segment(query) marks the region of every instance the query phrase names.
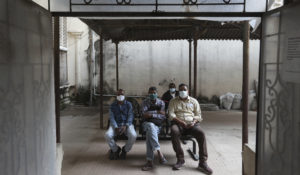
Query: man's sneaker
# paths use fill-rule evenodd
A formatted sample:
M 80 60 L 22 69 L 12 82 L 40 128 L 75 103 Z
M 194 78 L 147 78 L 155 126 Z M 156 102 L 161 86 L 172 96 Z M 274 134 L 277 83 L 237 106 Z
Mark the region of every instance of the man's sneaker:
M 122 151 L 120 155 L 120 159 L 125 160 L 126 158 L 127 151 L 126 153 L 125 149 L 125 146 L 123 146 L 122 149 Z
M 213 172 L 213 170 L 208 166 L 206 162 L 202 162 L 204 163 L 199 163 L 198 169 L 202 172 L 208 175 L 211 175 Z
M 183 166 L 185 162 L 184 159 L 178 159 L 176 164 L 173 166 L 173 170 L 180 170 L 182 166 Z

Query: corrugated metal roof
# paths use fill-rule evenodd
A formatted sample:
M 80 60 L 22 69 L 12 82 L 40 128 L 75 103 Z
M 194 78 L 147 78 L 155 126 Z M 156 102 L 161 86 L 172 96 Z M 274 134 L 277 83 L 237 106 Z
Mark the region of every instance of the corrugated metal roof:
M 99 34 L 103 36 L 105 40 L 112 40 L 117 42 L 128 41 L 140 41 L 163 40 L 176 40 L 191 39 L 195 37 L 199 39 L 224 40 L 242 40 L 242 23 L 238 22 L 227 22 L 209 21 L 189 19 L 165 19 L 123 20 L 112 20 L 90 19 L 81 19 Z M 259 39 L 260 35 L 259 30 L 255 30 L 257 31 L 250 34 L 250 39 Z

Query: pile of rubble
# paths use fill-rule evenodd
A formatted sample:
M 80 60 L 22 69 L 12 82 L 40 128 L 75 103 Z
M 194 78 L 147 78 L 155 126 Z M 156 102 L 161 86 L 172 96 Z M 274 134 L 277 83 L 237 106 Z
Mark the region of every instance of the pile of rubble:
M 238 110 L 242 109 L 242 95 L 240 94 L 229 93 L 231 92 L 225 94 L 221 96 L 220 97 L 220 108 L 228 110 Z M 249 104 L 248 108 L 251 110 L 256 111 L 257 109 L 257 100 L 255 91 L 251 90 L 253 91 L 249 91 L 248 104 Z
M 229 92 L 225 94 L 220 96 L 219 97 L 215 95 L 210 99 L 208 97 L 200 95 L 197 99 L 200 104 L 201 108 L 201 110 L 206 111 L 216 111 L 220 109 L 233 110 L 241 110 L 242 108 L 242 95 Z M 258 110 L 257 109 L 257 97 L 256 92 L 258 92 L 258 80 L 254 80 L 254 90 L 250 90 L 249 92 L 248 101 L 248 109 L 254 111 Z

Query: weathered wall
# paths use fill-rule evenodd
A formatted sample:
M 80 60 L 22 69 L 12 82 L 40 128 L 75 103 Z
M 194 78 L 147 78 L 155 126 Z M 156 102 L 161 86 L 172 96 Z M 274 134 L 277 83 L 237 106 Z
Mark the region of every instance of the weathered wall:
M 50 14 L 41 8 L 33 5 L 32 2 L 23 0 L 1 0 L 0 3 L 0 175 L 56 175 L 56 167 L 55 158 L 56 150 L 55 128 L 53 70 L 53 53 L 51 23 L 51 18 Z
M 119 44 L 119 56 L 120 88 L 127 90 L 127 94 L 134 95 L 145 95 L 149 86 L 158 86 L 159 96 L 168 89 L 168 84 L 171 82 L 188 84 L 188 54 L 189 46 L 187 41 L 178 40 L 172 41 L 133 42 L 123 42 Z M 198 40 L 198 93 L 210 97 L 213 95 L 221 95 L 227 92 L 241 93 L 242 89 L 242 41 L 234 41 Z M 104 43 L 105 71 L 105 87 L 106 93 L 111 93 L 116 89 L 115 68 L 115 46 L 110 40 Z M 259 40 L 250 41 L 250 89 L 253 89 L 253 81 L 258 79 L 259 47 Z
M 77 18 L 67 18 L 68 43 L 67 45 L 68 51 L 67 50 L 68 68 L 68 81 L 71 86 L 76 84 L 76 77 L 77 79 L 77 85 L 87 87 L 89 84 L 89 78 L 88 63 L 87 58 L 88 58 L 89 38 L 89 30 L 88 26 Z
M 242 93 L 242 80 L 243 58 L 243 45 L 241 41 L 230 41 L 199 41 L 199 47 L 198 51 L 199 59 L 198 92 L 204 95 L 209 96 L 216 94 L 216 95 L 220 95 L 227 92 Z M 249 89 L 254 89 L 254 80 L 258 80 L 259 53 L 260 50 L 259 45 L 260 44 L 258 40 L 250 41 L 249 74 L 249 79 L 250 85 Z

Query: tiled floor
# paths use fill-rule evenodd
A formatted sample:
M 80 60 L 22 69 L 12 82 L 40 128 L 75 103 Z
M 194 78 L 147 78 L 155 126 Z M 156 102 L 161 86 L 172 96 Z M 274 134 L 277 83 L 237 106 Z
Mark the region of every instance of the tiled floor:
M 61 118 L 62 128 L 62 141 L 64 149 L 64 157 L 62 171 L 62 175 L 120 175 L 118 174 L 126 175 L 149 174 L 149 172 L 142 172 L 140 169 L 145 162 L 145 141 L 137 141 L 132 150 L 128 155 L 127 161 L 116 160 L 118 161 L 110 161 L 108 158 L 108 147 L 103 138 L 105 131 L 99 129 L 99 113 L 92 113 L 80 115 L 76 112 L 72 114 L 68 113 Z M 215 175 L 241 175 L 241 124 L 241 111 L 219 111 L 217 112 L 203 112 L 204 120 L 202 126 L 206 133 L 208 150 L 209 156 L 208 163 L 213 169 Z M 191 159 L 186 152 L 186 166 L 180 171 L 172 171 L 171 167 L 176 161 L 175 155 L 170 141 L 161 141 L 161 148 L 168 161 L 167 165 L 158 165 L 157 160 L 155 168 L 151 173 L 168 175 L 184 173 L 189 175 L 198 174 L 202 174 L 196 169 L 197 163 Z M 249 112 L 249 141 L 251 145 L 255 145 L 256 123 L 256 112 Z M 183 149 L 187 149 L 189 145 L 185 145 Z

